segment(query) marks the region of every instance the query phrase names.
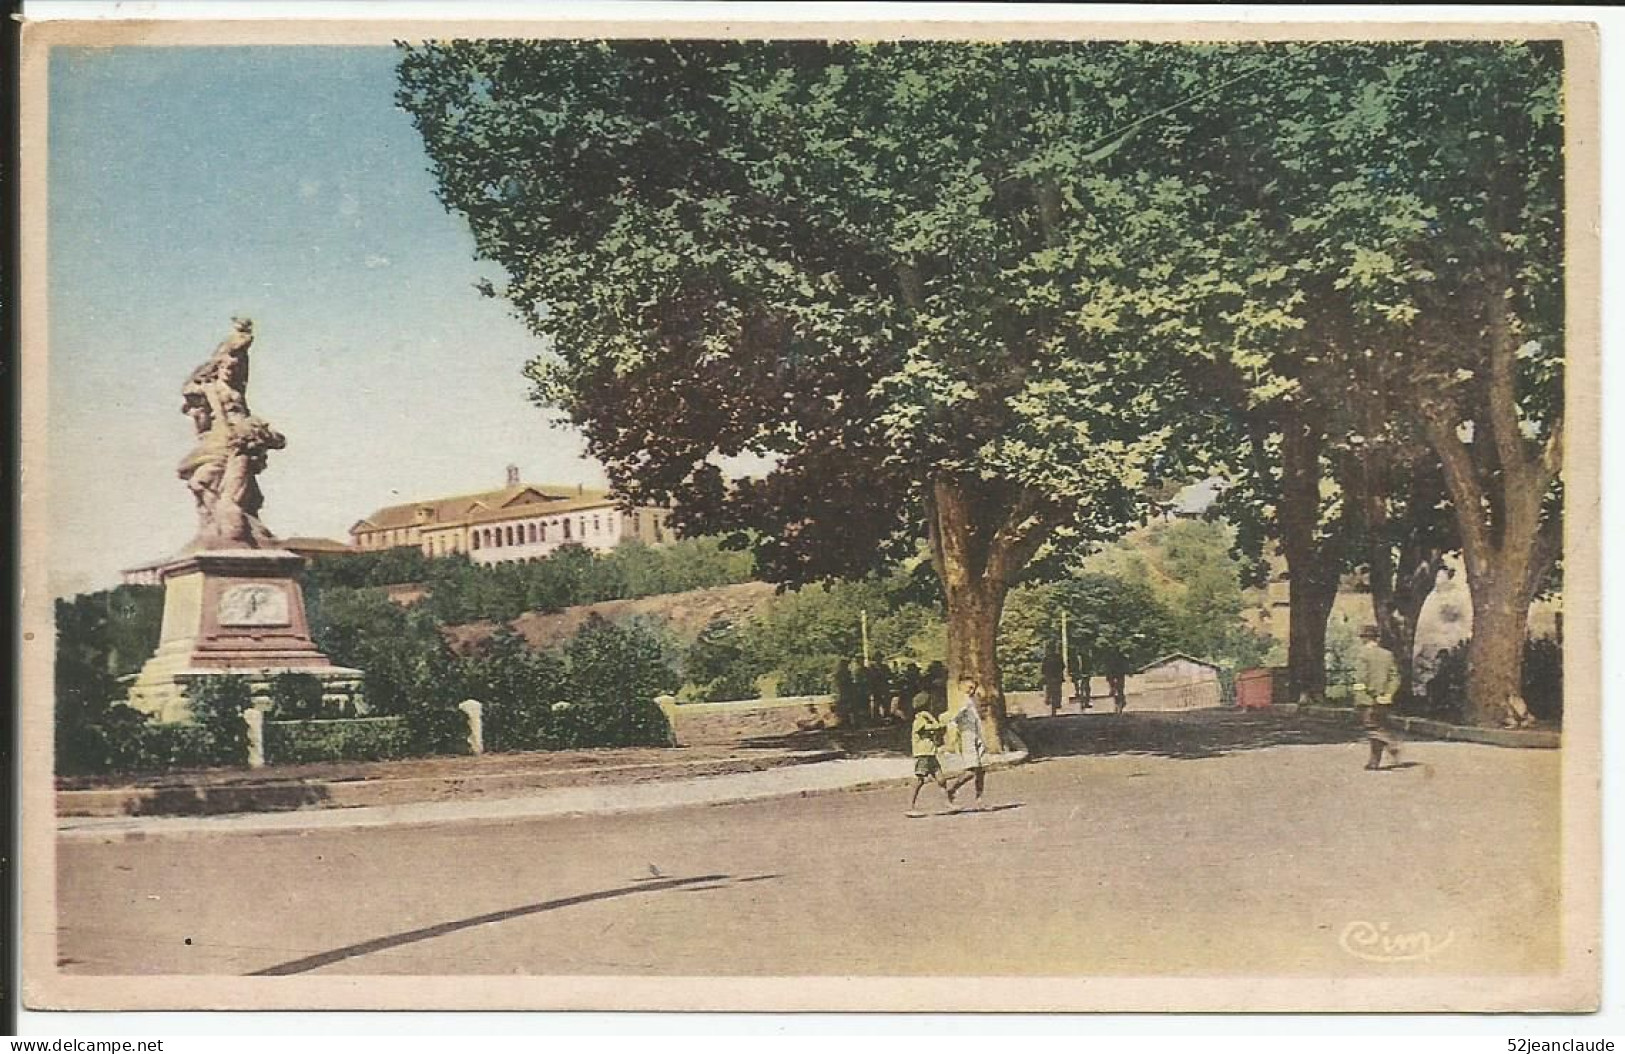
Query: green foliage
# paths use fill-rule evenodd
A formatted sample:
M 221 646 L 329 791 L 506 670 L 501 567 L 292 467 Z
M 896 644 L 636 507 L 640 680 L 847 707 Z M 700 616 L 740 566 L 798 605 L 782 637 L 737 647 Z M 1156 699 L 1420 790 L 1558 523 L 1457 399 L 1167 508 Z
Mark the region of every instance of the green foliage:
M 265 727 L 267 762 L 271 764 L 294 764 L 329 761 L 380 761 L 408 757 L 414 753 L 408 728 L 403 717 L 385 718 L 357 718 L 337 720 L 286 720 L 268 721 Z
M 110 766 L 129 763 L 118 752 L 133 723 L 139 724 L 139 713 L 117 706 L 127 693 L 120 679 L 137 672 L 156 649 L 161 629 L 163 594 L 162 587 L 122 585 L 114 589 L 55 601 L 56 653 L 54 672 L 54 712 L 55 746 L 58 771 L 65 774 L 102 771 Z
M 1301 601 L 1317 612 L 1347 567 L 1370 566 L 1386 623 L 1406 616 L 1392 596 L 1437 545 L 1462 544 L 1475 587 L 1519 590 L 1547 579 L 1560 527 L 1564 272 L 1562 44 L 1550 40 L 1244 44 L 458 41 L 403 48 L 398 99 L 420 129 L 446 207 L 466 218 L 480 254 L 505 273 L 492 285 L 550 346 L 529 368 L 537 402 L 566 410 L 621 490 L 639 500 L 677 500 L 679 528 L 749 536 L 768 580 L 795 583 L 859 574 L 912 554 L 926 529 L 941 533 L 940 497 L 957 488 L 992 555 L 975 570 L 1009 584 L 1028 560 L 1112 537 L 1167 480 L 1219 469 L 1237 484 L 1226 501 L 1250 556 L 1281 539 Z M 1194 579 L 1176 617 L 1186 650 L 1240 657 L 1259 642 L 1231 635 L 1229 584 Z M 1317 692 L 1323 623 L 1290 650 L 1295 679 Z M 714 455 L 778 454 L 766 477 L 727 484 Z M 1429 480 L 1428 493 L 1396 494 L 1406 481 Z
M 405 609 L 393 602 L 379 589 L 331 586 L 307 592 L 308 613 L 313 640 L 335 664 L 361 669 L 365 675 L 365 688 L 370 710 L 381 715 L 403 714 L 408 710 L 412 688 L 422 675 L 422 664 L 443 665 L 452 662 L 450 652 L 441 639 L 437 622 L 423 611 Z
M 1174 649 L 1176 618 L 1144 583 L 1087 573 L 1049 586 L 1054 625 L 1058 633 L 1059 611 L 1067 611 L 1069 646 L 1075 649 L 1080 663 L 1091 674 L 1117 675 L 1130 673 Z
M 752 565 L 749 553 L 726 550 L 718 539 L 698 537 L 655 548 L 632 540 L 604 553 L 596 553 L 578 545 L 565 545 L 540 561 L 477 565 L 458 557 L 429 560 L 424 580 L 429 594 L 423 605 L 442 623 L 455 624 L 477 621 L 508 621 L 528 611 L 553 612 L 577 605 L 686 591 L 751 581 Z
M 304 580 L 307 587 L 319 589 L 329 587 L 355 588 L 425 582 L 429 577 L 432 569 L 439 562 L 468 563 L 466 555 L 460 554 L 437 558 L 426 557 L 420 549 L 410 546 L 398 546 L 376 551 L 316 554 L 305 571 Z
M 717 618 L 706 626 L 686 653 L 683 666 L 685 680 L 697 688 L 696 697 L 703 701 L 721 701 L 751 698 L 756 695 L 757 664 L 749 659 L 739 627 L 731 621 Z
M 750 670 L 779 675 L 779 695 L 821 694 L 832 690 L 831 675 L 840 661 L 861 658 L 863 612 L 868 612 L 871 656 L 889 662 L 899 660 L 928 661 L 943 654 L 939 651 L 921 654 L 921 644 L 942 621 L 937 608 L 911 599 L 912 582 L 905 575 L 808 586 L 779 595 L 763 612 L 740 627 L 741 649 Z
M 300 720 L 304 721 L 341 716 L 337 714 L 328 714 L 323 695 L 323 682 L 319 677 L 307 673 L 285 672 L 272 677 L 270 685 L 270 705 L 267 715 L 267 720 L 278 721 Z
M 1234 552 L 1235 531 L 1223 522 L 1204 520 L 1180 520 L 1169 523 L 1153 523 L 1085 561 L 1084 568 L 1145 586 L 1168 613 L 1166 650 L 1183 652 L 1233 670 L 1259 666 L 1269 653 L 1270 640 L 1247 627 L 1241 617 L 1248 603 L 1241 584 L 1248 569 Z
M 1327 702 L 1343 705 L 1353 705 L 1356 701 L 1352 685 L 1358 680 L 1357 657 L 1361 643 L 1356 625 L 1346 616 L 1329 618 L 1326 636 Z
M 674 689 L 677 678 L 658 635 L 636 622 L 620 627 L 596 616 L 589 619 L 568 645 L 565 656 L 569 680 L 569 706 L 562 711 L 567 746 L 635 745 L 666 745 L 672 738 L 668 720 L 653 699 Z
M 749 536 L 764 578 L 788 583 L 859 574 L 914 552 L 934 478 L 972 483 L 1003 516 L 1036 504 L 1044 534 L 1084 542 L 1121 526 L 1164 451 L 1178 374 L 1167 366 L 1199 328 L 1196 307 L 1237 294 L 1208 276 L 1220 259 L 1204 247 L 1211 184 L 1183 179 L 1167 158 L 1197 131 L 1180 111 L 1204 92 L 1219 49 L 1097 43 L 455 42 L 404 48 L 398 97 L 421 131 L 446 206 L 467 218 L 481 255 L 507 272 L 499 290 L 553 350 L 530 366 L 537 401 L 566 409 L 620 489 L 638 500 L 676 499 L 679 528 Z M 767 476 L 726 488 L 712 455 L 779 454 Z M 1257 59 L 1233 49 L 1231 73 L 1259 74 Z M 1132 82 L 1137 106 L 1113 91 Z
M 1524 652 L 1522 692 L 1531 712 L 1536 718 L 1547 721 L 1560 722 L 1563 715 L 1563 647 L 1559 641 L 1548 638 L 1535 638 L 1528 641 Z
M 253 705 L 251 684 L 247 678 L 236 675 L 219 675 L 205 677 L 192 682 L 187 686 L 187 696 L 193 723 L 200 728 L 210 744 L 210 764 L 231 766 L 246 765 L 248 758 L 248 738 L 243 713 Z

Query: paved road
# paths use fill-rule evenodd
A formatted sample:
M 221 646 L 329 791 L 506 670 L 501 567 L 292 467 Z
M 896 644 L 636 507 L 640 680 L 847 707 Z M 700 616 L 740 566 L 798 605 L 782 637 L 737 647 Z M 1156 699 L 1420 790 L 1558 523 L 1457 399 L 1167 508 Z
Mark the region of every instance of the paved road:
M 1365 773 L 1363 746 L 1335 733 L 1280 737 L 1203 726 L 1170 732 L 1147 717 L 1103 737 L 1080 723 L 1054 741 L 1081 752 L 990 775 L 988 812 L 905 818 L 906 793 L 897 787 L 623 815 L 558 817 L 416 827 L 203 835 L 145 840 L 66 838 L 59 841 L 60 959 L 69 973 L 386 974 L 947 974 L 1508 973 L 1552 969 L 1558 953 L 1558 753 L 1442 743 L 1412 743 L 1406 769 Z M 1426 934 L 1441 950 L 1407 962 L 1372 963 L 1354 956 L 1362 923 L 1391 934 Z

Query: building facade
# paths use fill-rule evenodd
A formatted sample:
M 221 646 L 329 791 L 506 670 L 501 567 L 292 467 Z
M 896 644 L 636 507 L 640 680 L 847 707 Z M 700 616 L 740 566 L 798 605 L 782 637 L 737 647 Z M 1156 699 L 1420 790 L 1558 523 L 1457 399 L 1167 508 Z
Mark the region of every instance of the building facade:
M 294 537 L 275 541 L 277 548 L 293 552 L 302 557 L 308 566 L 317 555 L 354 552 L 350 545 L 332 539 L 316 537 Z M 120 571 L 123 584 L 148 585 L 163 585 L 163 569 L 179 558 L 172 556 Z
M 418 547 L 426 556 L 435 557 L 464 553 L 478 565 L 541 559 L 569 543 L 604 552 L 630 539 L 657 546 L 670 539 L 669 509 L 653 507 L 622 509 L 602 490 L 521 483 L 516 468 L 508 468 L 508 485 L 498 490 L 382 507 L 350 528 L 355 550 L 366 552 L 405 546 Z

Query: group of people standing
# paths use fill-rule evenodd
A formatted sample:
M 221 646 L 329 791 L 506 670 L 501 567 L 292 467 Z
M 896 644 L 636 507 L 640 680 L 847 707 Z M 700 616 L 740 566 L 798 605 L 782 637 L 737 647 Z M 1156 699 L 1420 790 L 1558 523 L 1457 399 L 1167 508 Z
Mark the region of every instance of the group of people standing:
M 961 680 L 962 704 L 952 715 L 939 718 L 933 711 L 929 694 L 922 692 L 914 700 L 915 714 L 911 730 L 911 750 L 915 765 L 916 782 L 908 815 L 914 816 L 924 815 L 917 809 L 919 794 L 927 782 L 935 782 L 945 793 L 950 806 L 954 805 L 956 793 L 969 783 L 974 783 L 975 804 L 979 807 L 984 793 L 987 746 L 979 706 L 980 686 L 972 679 Z M 940 755 L 946 755 L 956 759 L 961 771 L 951 779 L 946 775 Z
M 1059 715 L 1063 704 L 1064 683 L 1067 676 L 1067 664 L 1054 644 L 1047 648 L 1040 667 L 1046 704 L 1052 716 Z M 1105 674 L 1109 696 L 1116 714 L 1122 714 L 1127 707 L 1126 684 L 1126 673 L 1120 669 L 1109 669 Z M 1086 670 L 1074 668 L 1072 678 L 1077 691 L 1074 698 L 1082 712 L 1093 709 L 1092 678 Z

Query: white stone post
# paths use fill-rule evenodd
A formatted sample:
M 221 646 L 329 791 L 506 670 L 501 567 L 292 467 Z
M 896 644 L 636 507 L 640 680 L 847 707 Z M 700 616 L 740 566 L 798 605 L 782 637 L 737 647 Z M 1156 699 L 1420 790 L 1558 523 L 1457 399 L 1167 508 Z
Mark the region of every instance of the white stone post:
M 241 714 L 247 730 L 247 763 L 250 768 L 263 768 L 266 764 L 264 741 L 265 712 L 257 707 L 250 707 Z
M 458 704 L 458 708 L 465 716 L 469 725 L 468 741 L 471 753 L 475 755 L 480 755 L 484 752 L 482 718 L 482 705 L 478 700 L 470 699 Z
M 670 733 L 669 745 L 675 747 L 679 745 L 677 734 L 677 699 L 669 693 L 665 693 L 656 697 L 654 701 L 666 717 Z

